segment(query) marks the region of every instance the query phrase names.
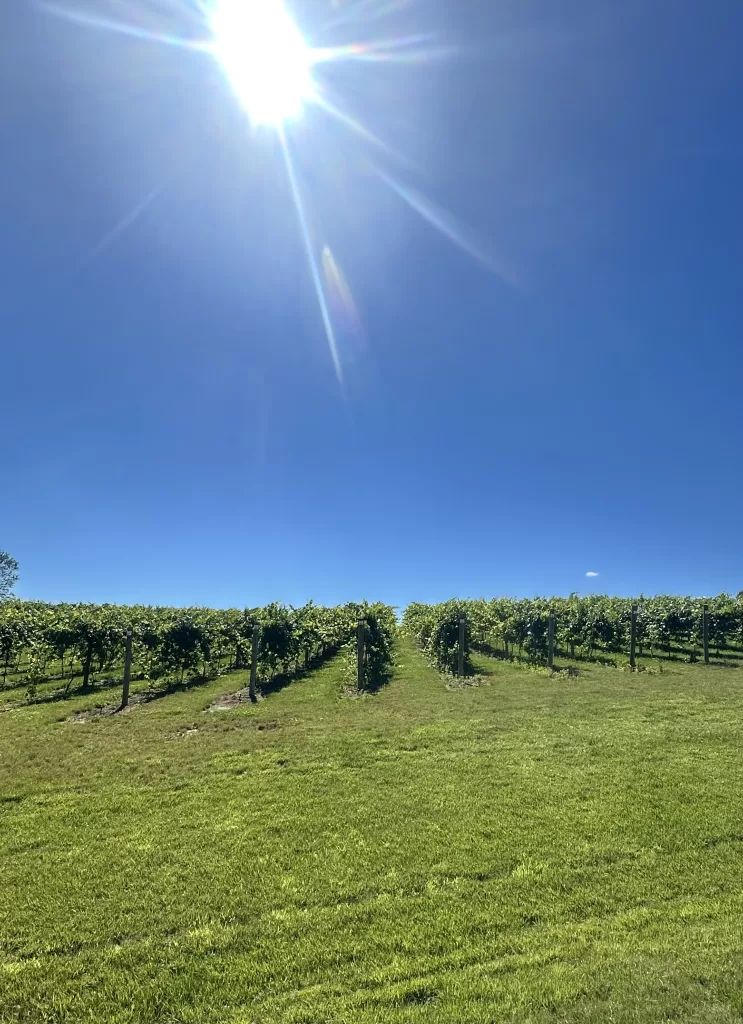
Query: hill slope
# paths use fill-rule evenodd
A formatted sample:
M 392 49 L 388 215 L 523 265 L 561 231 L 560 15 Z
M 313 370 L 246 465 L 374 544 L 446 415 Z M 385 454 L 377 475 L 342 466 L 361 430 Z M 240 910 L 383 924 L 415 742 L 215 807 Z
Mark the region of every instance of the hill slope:
M 75 724 L 68 716 L 90 704 L 91 697 L 0 713 L 0 845 L 4 898 L 0 906 L 0 1022 L 36 1022 L 325 1022 L 656 1021 L 665 1017 L 700 1022 L 738 1021 L 743 1011 L 743 795 L 741 673 L 731 669 L 676 666 L 657 676 L 586 666 L 576 679 L 554 678 L 476 656 L 477 685 L 449 688 L 405 638 L 399 638 L 395 676 L 379 693 L 354 699 L 342 696 L 343 670 L 338 659 L 251 706 L 205 712 L 219 696 L 239 689 L 245 678 L 237 673 L 115 716 Z

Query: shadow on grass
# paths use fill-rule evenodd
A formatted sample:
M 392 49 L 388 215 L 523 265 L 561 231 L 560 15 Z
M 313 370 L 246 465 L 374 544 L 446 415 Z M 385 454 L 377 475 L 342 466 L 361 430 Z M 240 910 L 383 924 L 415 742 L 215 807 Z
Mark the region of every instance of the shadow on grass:
M 340 647 L 326 651 L 325 655 L 318 655 L 311 659 L 304 665 L 292 671 L 278 674 L 267 681 L 258 681 L 256 689 L 260 696 L 265 697 L 278 693 L 290 684 L 300 681 L 327 663 L 339 653 Z
M 368 683 L 360 692 L 366 694 L 377 694 L 391 682 L 394 674 L 392 668 L 388 668 L 373 680 Z
M 123 679 L 106 679 L 84 688 L 78 687 L 71 689 L 60 688 L 48 693 L 24 698 L 6 705 L 2 710 L 9 711 L 26 707 L 52 704 L 86 696 L 95 696 L 123 686 Z M 182 682 L 178 680 L 144 691 L 131 694 L 129 705 L 147 703 L 178 692 L 185 692 L 240 669 L 226 669 L 218 673 L 196 676 Z M 141 682 L 145 677 L 142 673 L 132 677 L 132 682 Z M 110 709 L 119 710 L 121 705 L 108 705 L 105 713 L 113 713 Z
M 108 679 L 96 683 L 85 688 L 81 687 L 69 688 L 58 688 L 50 692 L 22 698 L 12 702 L 6 710 L 32 706 L 51 704 L 69 700 L 75 697 L 90 695 L 122 686 L 122 680 Z M 144 677 L 138 676 L 139 681 Z
M 269 680 L 264 682 L 259 681 L 256 686 L 257 693 L 259 697 L 266 697 L 280 692 L 292 683 L 300 680 L 304 678 L 311 672 L 313 667 L 316 668 L 320 666 L 316 664 L 312 666 L 309 665 L 305 668 L 301 668 L 297 671 L 293 673 L 280 673 Z
M 669 650 L 637 651 L 637 663 L 687 664 L 704 665 L 702 651 L 691 648 L 673 647 Z M 617 667 L 629 658 L 629 653 L 624 651 L 593 653 L 577 652 L 573 655 L 556 647 L 554 656 L 559 659 L 585 665 L 598 665 L 604 667 Z M 484 641 L 472 641 L 472 649 L 488 657 L 501 662 L 524 666 L 543 666 L 547 663 L 539 659 L 532 659 L 522 653 L 514 652 L 507 655 L 503 649 L 496 648 Z M 729 647 L 722 651 L 710 650 L 710 663 L 734 668 L 741 665 L 743 653 Z M 567 666 L 555 666 L 556 671 Z
M 203 686 L 217 677 L 209 675 L 202 675 L 183 682 L 175 681 L 170 683 L 165 686 L 132 694 L 126 707 L 120 703 L 93 707 L 81 710 L 71 715 L 68 721 L 79 722 L 86 722 L 93 718 L 113 716 L 122 713 L 127 713 L 137 707 L 149 704 L 177 693 L 185 693 Z
M 638 654 L 638 660 L 643 660 L 666 663 L 704 665 L 703 651 L 698 648 L 685 648 L 673 645 L 670 649 L 654 650 L 650 653 L 644 650 Z M 739 667 L 743 658 L 743 652 L 738 651 L 734 648 L 730 647 L 719 650 L 711 648 L 709 654 L 711 664 L 717 664 L 729 667 Z
M 548 668 L 546 659 L 531 658 L 526 655 L 516 653 L 506 655 L 502 649 L 495 648 L 488 644 L 479 641 L 471 643 L 473 650 L 503 664 L 526 668 Z M 617 667 L 615 657 L 596 655 L 590 657 L 576 654 L 574 658 L 570 658 L 567 654 L 556 649 L 555 654 L 556 658 L 588 664 L 596 664 L 606 667 Z M 555 665 L 553 671 L 558 672 L 567 671 L 576 667 L 571 665 Z
M 293 672 L 280 674 L 267 682 L 257 684 L 258 697 L 265 698 L 279 692 L 291 684 L 300 681 L 329 662 L 340 653 L 342 647 L 327 652 L 324 656 L 318 655 L 302 667 Z M 394 666 L 389 666 L 386 670 L 373 680 L 368 683 L 362 690 L 357 690 L 355 686 L 349 687 L 348 692 L 359 694 L 376 694 L 390 683 L 394 674 Z
M 149 703 L 177 693 L 184 693 L 203 686 L 221 676 L 207 674 L 194 677 L 189 680 L 172 682 L 162 687 L 132 695 L 131 702 L 138 700 L 139 703 Z

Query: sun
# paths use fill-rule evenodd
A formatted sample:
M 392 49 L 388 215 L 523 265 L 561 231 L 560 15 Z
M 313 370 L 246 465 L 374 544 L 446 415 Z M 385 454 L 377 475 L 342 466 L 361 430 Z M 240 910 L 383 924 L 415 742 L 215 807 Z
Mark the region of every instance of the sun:
M 280 0 L 216 0 L 210 19 L 213 36 L 213 51 L 253 123 L 279 126 L 301 113 L 304 103 L 312 94 L 312 52 L 305 42 L 296 24 Z
M 309 183 L 301 181 L 295 154 L 301 151 L 302 158 L 323 155 L 323 136 L 312 131 L 326 118 L 339 123 L 359 140 L 395 162 L 414 168 L 412 163 L 387 145 L 344 107 L 343 98 L 324 90 L 322 67 L 353 64 L 365 73 L 371 87 L 380 61 L 406 65 L 437 59 L 449 50 L 432 44 L 436 37 L 430 33 L 373 38 L 330 46 L 324 32 L 341 24 L 350 29 L 357 19 L 367 35 L 369 17 L 382 19 L 398 9 L 404 0 L 321 0 L 304 4 L 309 13 L 332 5 L 335 12 L 325 11 L 330 19 L 315 26 L 313 47 L 307 44 L 291 12 L 296 0 L 167 0 L 158 6 L 187 9 L 195 17 L 182 36 L 154 27 L 148 17 L 127 22 L 65 8 L 75 0 L 40 0 L 48 12 L 76 24 L 199 55 L 217 63 L 254 128 L 267 125 L 275 143 L 263 156 L 282 156 L 299 228 L 339 385 L 344 383 L 333 313 L 343 311 L 343 327 L 362 331 L 352 295 L 332 250 L 314 235 L 314 221 L 305 208 L 311 198 Z M 449 213 L 395 177 L 381 159 L 362 162 L 417 213 L 450 240 L 509 282 L 500 265 Z M 166 186 L 162 182 L 140 201 L 100 242 L 93 255 L 105 249 L 143 213 Z M 290 122 L 306 111 L 310 115 L 301 131 L 292 131 Z M 323 161 L 333 174 L 339 161 Z M 122 0 L 121 6 L 140 7 L 158 4 L 127 4 Z

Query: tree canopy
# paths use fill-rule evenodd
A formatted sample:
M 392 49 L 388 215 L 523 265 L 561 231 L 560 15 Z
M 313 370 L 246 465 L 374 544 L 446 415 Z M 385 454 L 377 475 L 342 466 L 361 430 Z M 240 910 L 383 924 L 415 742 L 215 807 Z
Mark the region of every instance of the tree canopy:
M 18 578 L 19 563 L 7 552 L 0 550 L 0 600 L 9 596 Z

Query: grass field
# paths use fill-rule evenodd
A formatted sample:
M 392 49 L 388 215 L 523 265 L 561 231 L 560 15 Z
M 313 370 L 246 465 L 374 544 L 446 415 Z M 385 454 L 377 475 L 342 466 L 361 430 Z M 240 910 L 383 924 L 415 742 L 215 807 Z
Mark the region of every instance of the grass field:
M 575 680 L 522 669 L 475 655 L 480 677 L 471 685 L 450 688 L 402 637 L 393 680 L 375 696 L 343 698 L 341 666 L 335 661 L 249 707 L 207 713 L 215 698 L 244 686 L 244 675 L 227 676 L 113 717 L 73 724 L 67 717 L 95 702 L 90 695 L 0 713 L 0 1022 L 293 1022 L 386 1022 L 739 1021 L 743 1018 L 743 674 L 740 670 L 670 664 L 661 675 L 585 666 Z

